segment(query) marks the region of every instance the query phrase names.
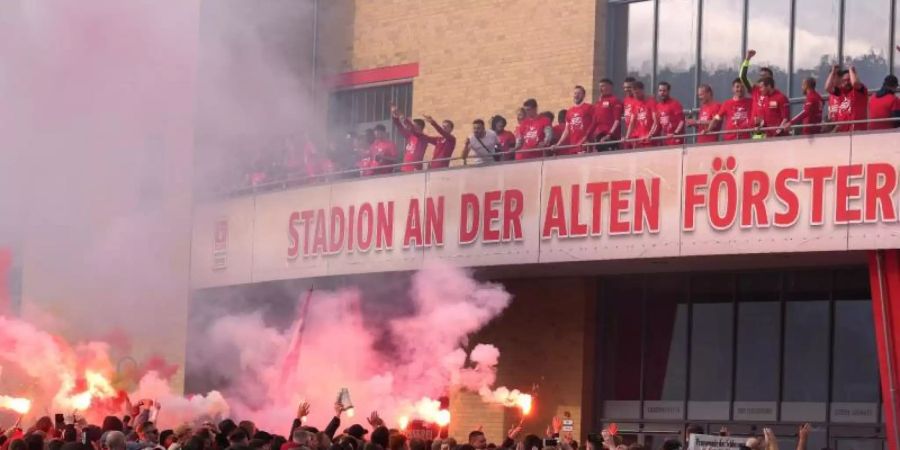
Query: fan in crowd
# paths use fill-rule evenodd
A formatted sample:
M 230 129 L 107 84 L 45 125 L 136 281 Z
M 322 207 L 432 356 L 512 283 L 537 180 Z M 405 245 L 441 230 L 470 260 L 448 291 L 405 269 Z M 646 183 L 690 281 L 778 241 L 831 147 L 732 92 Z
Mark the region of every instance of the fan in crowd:
M 18 422 L 7 430 L 0 430 L 0 445 L 3 450 L 311 450 L 484 450 L 492 449 L 511 450 L 577 450 L 582 447 L 588 450 L 686 450 L 691 448 L 692 435 L 706 435 L 704 427 L 692 424 L 685 427 L 683 435 L 666 440 L 656 449 L 636 443 L 637 434 L 618 431 L 616 424 L 609 424 L 598 434 L 583 432 L 586 437 L 582 446 L 573 434 L 571 424 L 567 430 L 559 417 L 554 417 L 542 436 L 523 433 L 525 417 L 505 432 L 490 436 L 479 426 L 465 435 L 465 441 L 449 436 L 449 427 L 423 423 L 419 429 L 411 431 L 404 428 L 389 428 L 376 411 L 366 418 L 367 425 L 354 423 L 342 429 L 342 417 L 347 408 L 339 401 L 334 404 L 334 415 L 322 430 L 305 422 L 311 410 L 308 403 L 299 404 L 295 418 L 281 430 L 262 430 L 250 419 L 219 418 L 215 421 L 202 419 L 180 424 L 173 429 L 159 430 L 155 423 L 159 416 L 161 407 L 160 403 L 140 404 L 123 416 L 107 416 L 100 425 L 89 424 L 82 417 L 72 423 L 52 422 L 49 417 L 42 417 L 29 427 L 21 429 Z M 763 428 L 762 436 L 728 437 L 732 441 L 744 442 L 744 450 L 779 450 L 777 438 L 771 428 Z M 805 450 L 812 429 L 808 423 L 798 428 L 796 450 Z M 715 437 L 728 436 L 728 430 L 723 426 Z

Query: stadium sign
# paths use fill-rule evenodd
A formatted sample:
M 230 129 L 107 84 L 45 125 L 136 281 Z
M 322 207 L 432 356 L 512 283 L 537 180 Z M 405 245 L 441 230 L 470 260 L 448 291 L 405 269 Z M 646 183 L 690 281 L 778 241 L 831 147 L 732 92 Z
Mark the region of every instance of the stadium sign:
M 261 194 L 200 205 L 194 218 L 193 275 L 197 287 L 324 275 L 416 269 L 432 258 L 466 266 L 703 255 L 894 248 L 900 246 L 896 225 L 898 220 L 898 168 L 900 164 L 900 133 L 807 138 L 605 154 L 362 179 Z M 228 266 L 221 265 L 223 216 L 228 220 Z

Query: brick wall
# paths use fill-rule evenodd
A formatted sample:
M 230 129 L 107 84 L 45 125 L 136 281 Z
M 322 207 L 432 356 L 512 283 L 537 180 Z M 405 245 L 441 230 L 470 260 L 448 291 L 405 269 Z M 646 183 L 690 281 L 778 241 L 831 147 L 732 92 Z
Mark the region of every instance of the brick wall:
M 439 120 L 450 119 L 457 123 L 457 137 L 471 134 L 471 121 L 476 118 L 488 119 L 495 114 L 501 114 L 514 124 L 515 111 L 527 97 L 536 97 L 542 110 L 556 111 L 571 104 L 572 87 L 577 84 L 584 85 L 591 96 L 596 83 L 603 75 L 603 33 L 596 27 L 605 17 L 606 2 L 591 0 L 381 0 L 333 0 L 320 2 L 319 65 L 321 75 L 418 62 L 421 74 L 414 80 L 413 115 L 430 114 Z M 456 151 L 461 153 L 461 139 Z
M 471 344 L 482 342 L 495 344 L 501 351 L 497 385 L 529 390 L 534 383 L 539 383 L 539 391 L 532 414 L 525 419 L 525 432 L 541 436 L 553 417 L 569 412 L 575 423 L 575 437 L 581 441 L 588 431 L 582 424 L 582 419 L 588 419 L 592 390 L 593 318 L 592 309 L 595 298 L 593 284 L 590 280 L 581 278 L 544 278 L 532 280 L 512 280 L 502 282 L 515 298 L 506 312 L 470 340 Z M 490 442 L 500 443 L 511 425 L 521 419 L 518 410 L 483 404 L 474 394 L 454 392 L 451 396 L 452 421 L 450 434 L 464 440 L 470 431 L 481 425 Z

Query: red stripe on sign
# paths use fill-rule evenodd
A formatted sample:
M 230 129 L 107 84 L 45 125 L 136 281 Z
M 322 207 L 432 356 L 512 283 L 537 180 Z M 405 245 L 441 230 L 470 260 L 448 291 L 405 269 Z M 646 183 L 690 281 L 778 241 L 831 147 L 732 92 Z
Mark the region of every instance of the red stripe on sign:
M 331 78 L 325 81 L 330 87 L 335 88 L 352 87 L 357 86 L 391 81 L 396 80 L 413 78 L 419 75 L 419 63 L 412 63 L 408 64 L 362 70 L 338 74 Z

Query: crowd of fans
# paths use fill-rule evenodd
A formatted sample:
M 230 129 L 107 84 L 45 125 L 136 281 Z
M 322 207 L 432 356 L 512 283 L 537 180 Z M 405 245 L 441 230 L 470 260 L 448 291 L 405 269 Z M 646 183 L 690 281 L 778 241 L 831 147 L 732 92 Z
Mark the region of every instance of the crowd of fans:
M 389 428 L 375 411 L 367 419 L 370 430 L 359 424 L 353 424 L 339 432 L 342 414 L 346 409 L 339 401 L 335 406 L 335 415 L 323 430 L 307 424 L 309 404 L 301 404 L 290 428 L 285 424 L 286 435 L 277 434 L 276 430 L 264 431 L 248 420 L 237 422 L 229 418 L 218 422 L 184 423 L 173 429 L 159 430 L 154 421 L 159 412 L 159 405 L 135 409 L 133 416 L 107 416 L 100 426 L 85 423 L 84 419 L 68 424 L 43 417 L 25 431 L 16 424 L 0 436 L 0 444 L 3 450 L 304 450 L 577 450 L 581 445 L 570 433 L 564 432 L 560 418 L 554 418 L 543 437 L 533 434 L 522 436 L 522 423 L 514 425 L 506 434 L 500 444 L 490 443 L 480 427 L 468 433 L 464 442 L 448 436 L 444 427 L 439 434 L 418 434 L 405 429 Z M 704 434 L 703 428 L 696 425 L 686 427 L 680 439 L 668 439 L 658 448 L 649 448 L 635 442 L 635 436 L 620 436 L 614 423 L 598 434 L 588 434 L 583 446 L 588 450 L 680 450 L 688 448 L 690 434 Z M 770 429 L 764 427 L 762 436 L 749 436 L 739 450 L 779 450 L 776 437 Z M 810 427 L 808 423 L 799 428 L 797 450 L 805 450 Z M 718 434 L 729 435 L 724 427 Z
M 586 89 L 575 85 L 572 106 L 555 114 L 549 111 L 540 112 L 536 99 L 527 99 L 516 113 L 516 126 L 509 132 L 506 117 L 494 115 L 487 124 L 482 118 L 472 121 L 472 132 L 463 142 L 461 154 L 456 154 L 457 140 L 454 123 L 448 119 L 439 123 L 430 116 L 409 120 L 395 105 L 391 106 L 392 126 L 405 137 L 406 148 L 398 149 L 383 124 L 359 134 L 349 133 L 344 142 L 333 143 L 324 150 L 306 136 L 301 145 L 291 145 L 281 158 L 259 159 L 245 177 L 245 185 L 255 186 L 278 180 L 319 177 L 343 171 L 347 176 L 361 176 L 448 167 L 451 158 L 461 156 L 463 164 L 482 164 L 494 161 L 527 159 L 558 155 L 682 144 L 686 136 L 693 136 L 697 143 L 778 137 L 793 134 L 805 135 L 891 128 L 900 124 L 889 119 L 900 117 L 900 101 L 897 97 L 898 79 L 892 75 L 886 76 L 880 89 L 872 96 L 853 68 L 834 65 L 824 84 L 827 101 L 818 93 L 816 78 L 805 78 L 801 84 L 805 100 L 800 111 L 791 117 L 789 99 L 777 88 L 771 68 L 761 67 L 757 82 L 752 85 L 747 75 L 755 50 L 749 50 L 732 85 L 730 97 L 719 103 L 710 85 L 697 86 L 699 107 L 693 117 L 686 117 L 682 103 L 670 95 L 671 85 L 665 81 L 658 82 L 655 96 L 647 92 L 643 82 L 629 77 L 622 82 L 623 98 L 615 96 L 613 80 L 603 79 L 599 82 L 599 99 L 593 104 L 586 101 Z M 427 163 L 424 159 L 428 145 L 433 146 L 432 158 Z M 426 132 L 429 125 L 434 133 Z

